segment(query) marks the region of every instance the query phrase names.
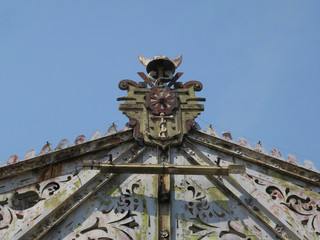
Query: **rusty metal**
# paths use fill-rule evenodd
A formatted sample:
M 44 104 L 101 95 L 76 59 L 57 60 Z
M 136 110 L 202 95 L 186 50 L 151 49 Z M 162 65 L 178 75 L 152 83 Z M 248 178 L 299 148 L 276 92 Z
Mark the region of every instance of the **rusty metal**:
M 224 158 L 222 159 L 223 164 L 232 162 L 238 164 L 244 163 L 247 168 L 247 173 L 243 175 L 233 175 L 229 177 L 218 178 L 222 187 L 231 194 L 236 194 L 235 198 L 238 198 L 246 208 L 260 219 L 271 230 L 276 234 L 280 234 L 283 239 L 314 239 L 319 224 L 316 219 L 319 214 L 313 209 L 317 208 L 315 203 L 319 201 L 319 194 L 307 194 L 306 186 L 314 191 L 318 191 L 319 187 L 313 186 L 300 179 L 291 178 L 286 174 L 280 174 L 281 181 L 276 177 L 280 175 L 269 167 L 258 167 L 259 172 L 256 172 L 250 167 L 252 163 L 245 160 L 240 155 L 236 156 L 222 153 L 221 151 L 217 151 L 211 147 L 202 147 L 204 144 L 187 142 L 187 146 L 192 149 L 192 154 L 188 153 L 191 151 L 187 147 L 185 151 L 196 163 L 203 165 L 213 163 L 212 155 L 221 154 Z M 300 221 L 309 222 L 314 218 L 314 224 L 306 229 L 304 224 L 300 225 Z M 278 225 L 282 225 L 282 231 L 278 231 Z M 200 152 L 206 152 L 206 154 L 198 155 Z M 249 199 L 257 199 L 257 202 L 254 201 Z M 272 198 L 267 198 L 269 194 Z M 196 149 L 200 147 L 201 151 Z
M 19 157 L 18 155 L 13 155 L 9 157 L 6 164 L 9 165 L 13 164 L 17 162 Z
M 138 58 L 141 63 L 145 66 L 148 73 L 152 71 L 156 66 L 160 64 L 164 66 L 166 69 L 173 70 L 173 72 L 181 64 L 182 60 L 182 54 L 177 58 L 172 60 L 167 57 L 163 55 L 156 56 L 152 59 L 148 59 L 143 57 L 139 54 L 138 53 Z
M 239 186 L 232 178 L 218 178 L 214 175 L 208 176 L 221 187 L 235 198 L 251 213 L 255 216 L 267 226 L 270 230 L 276 234 L 278 238 L 283 239 L 298 239 L 295 233 L 291 231 L 291 229 L 286 227 L 285 232 L 289 233 L 291 237 L 288 238 L 284 237 L 284 232 L 281 234 L 273 229 L 279 224 L 284 224 L 280 220 L 273 216 L 273 215 L 265 206 L 260 204 L 259 201 L 253 199 L 251 194 L 246 191 L 246 186 Z M 207 164 L 212 161 L 205 155 L 194 145 L 191 142 L 187 141 L 187 146 L 181 148 L 185 155 L 192 160 L 195 164 L 199 164 L 201 166 L 208 166 Z M 188 147 L 192 149 L 193 154 L 189 154 L 190 150 L 188 151 Z M 217 157 L 217 161 L 221 162 L 221 158 Z M 266 218 L 270 221 L 265 221 Z M 285 225 L 289 225 L 286 222 Z
M 138 121 L 134 118 L 130 118 L 129 122 L 129 126 L 133 128 L 134 128 L 133 133 L 134 138 L 135 138 L 139 141 L 141 141 L 142 140 L 144 136 L 142 132 L 140 132 L 140 125 L 139 121 Z
M 48 142 L 43 146 L 43 147 L 38 155 L 38 156 L 47 154 L 49 152 L 52 150 L 52 144 Z
M 45 218 L 22 236 L 21 239 L 29 239 L 36 240 L 40 239 L 53 227 L 59 223 L 63 220 L 69 215 L 73 212 L 84 202 L 91 196 L 98 191 L 107 183 L 117 176 L 116 174 L 111 175 L 107 177 L 103 174 L 97 174 L 92 178 L 84 185 L 71 195 L 66 201 L 61 204 L 55 209 L 55 213 L 52 214 L 46 218 Z M 125 161 L 128 163 L 133 161 L 143 153 L 147 148 L 142 148 L 137 152 L 135 152 L 129 160 Z M 125 155 L 132 152 L 132 149 L 137 145 L 133 145 L 133 146 L 129 148 L 116 159 L 114 161 L 116 162 L 122 160 L 123 161 Z M 49 218 L 49 220 L 48 224 L 42 224 L 47 221 Z M 77 194 L 78 196 L 75 200 L 74 196 Z M 63 212 L 63 214 L 60 213 Z
M 166 174 L 162 174 L 158 176 L 158 181 L 159 187 L 158 194 L 159 216 L 159 223 L 158 221 L 159 227 L 158 225 L 159 230 L 160 240 L 166 240 L 171 239 L 170 237 L 171 221 L 171 206 L 170 202 L 171 182 L 170 175 Z
M 129 89 L 129 85 L 131 85 L 135 87 L 138 87 L 138 84 L 135 82 L 131 80 L 126 79 L 121 81 L 120 81 L 118 86 L 119 88 L 119 89 L 123 90 L 127 90 Z
M 35 152 L 37 152 L 33 149 L 31 150 L 29 150 L 24 156 L 21 160 L 21 161 L 29 159 L 34 157 L 35 156 Z
M 125 100 L 124 104 L 120 104 L 119 108 L 130 120 L 129 125 L 134 128 L 134 136 L 139 142 L 155 146 L 160 146 L 163 150 L 169 146 L 181 145 L 183 137 L 195 124 L 194 120 L 200 112 L 204 110 L 203 104 L 198 104 L 198 101 L 205 101 L 204 98 L 195 97 L 195 91 L 200 91 L 203 85 L 197 81 L 189 81 L 183 85 L 175 83 L 183 73 L 178 73 L 173 77 L 174 70 L 181 64 L 182 56 L 175 60 L 171 60 L 163 56 L 157 56 L 152 60 L 143 58 L 139 54 L 139 60 L 147 67 L 148 77 L 143 73 L 137 72 L 151 88 L 141 88 L 139 84 L 131 80 L 122 80 L 119 85 L 120 89 L 127 90 L 128 94 L 126 97 L 118 98 L 118 100 Z M 178 88 L 171 89 L 171 85 Z
M 38 156 L 28 160 L 19 162 L 8 166 L 4 166 L 0 168 L 0 179 L 16 176 L 25 172 L 48 166 L 48 162 L 54 164 L 65 160 L 72 159 L 93 153 L 114 147 L 119 145 L 133 140 L 132 129 L 124 132 L 120 132 L 114 135 L 102 137 L 94 141 L 90 142 L 86 142 L 80 145 L 73 146 L 63 149 L 59 151 L 53 151 L 43 155 Z
M 164 72 L 173 70 L 171 68 L 164 70 L 161 61 L 154 61 L 155 70 L 152 70 L 148 76 L 143 73 L 138 73 L 151 88 L 140 88 L 138 84 L 130 80 L 122 80 L 119 86 L 121 90 L 126 89 L 129 95 L 117 99 L 126 101 L 119 105 L 119 109 L 130 119 L 129 125 L 134 128 L 134 136 L 139 142 L 155 146 L 160 146 L 163 150 L 169 146 L 178 145 L 182 143 L 183 136 L 195 126 L 195 119 L 200 112 L 204 110 L 204 106 L 197 101 L 205 101 L 205 98 L 201 98 L 195 97 L 195 91 L 200 91 L 203 85 L 197 81 L 191 81 L 184 84 L 177 88 L 171 89 L 170 86 L 176 86 L 176 81 L 183 73 L 178 73 L 174 76 Z M 146 61 L 141 58 L 140 61 Z M 158 60 L 163 58 L 154 58 Z M 167 81 L 170 84 L 166 85 Z M 156 79 L 154 74 L 156 74 Z
M 85 142 L 85 138 L 87 138 L 83 135 L 79 135 L 79 137 L 78 135 L 73 144 L 76 145 L 77 145 L 81 144 Z
M 261 166 L 267 167 L 280 173 L 291 177 L 296 178 L 314 185 L 320 186 L 320 180 L 319 173 L 314 172 L 309 169 L 303 168 L 299 166 L 291 164 L 287 162 L 271 156 L 262 154 L 259 152 L 240 146 L 219 138 L 197 131 L 195 131 L 186 138 L 191 141 L 208 147 L 217 150 L 235 157 L 238 157 L 247 161 L 252 162 Z M 239 150 L 241 150 L 242 154 L 239 154 Z
M 158 175 L 158 203 L 159 215 L 158 219 L 159 239 L 162 240 L 170 240 L 171 238 L 170 234 L 171 228 L 171 201 L 172 183 L 170 174 L 165 174 L 165 171 L 162 171 L 162 173 Z M 164 165 L 169 165 L 171 156 L 171 149 L 170 147 L 164 150 L 157 149 L 158 161 L 159 165 L 166 166 Z
M 188 165 L 158 164 L 147 165 L 143 164 L 107 164 L 101 163 L 97 161 L 84 161 L 84 166 L 92 169 L 100 169 L 104 172 L 115 173 L 126 173 L 149 174 L 167 174 L 190 175 L 222 175 L 237 174 L 241 174 L 245 173 L 245 167 L 242 165 L 230 165 L 226 167 L 212 166 L 192 166 Z
M 175 88 L 179 88 L 178 87 L 176 84 L 177 80 L 183 75 L 183 72 L 179 72 L 177 73 L 176 73 L 172 80 L 171 80 L 168 85 L 169 89 L 171 86 L 175 86 Z
M 173 110 L 177 108 L 179 104 L 176 92 L 173 92 L 169 87 L 161 88 L 157 87 L 153 87 L 150 91 L 146 96 L 145 108 L 150 109 L 153 115 L 160 115 L 158 114 L 163 113 L 167 115 L 171 114 Z
M 107 136 L 117 133 L 118 132 L 117 128 L 118 130 L 118 126 L 113 123 L 109 128 L 107 131 L 108 132 L 104 135 Z
M 315 172 L 319 172 L 318 170 L 310 160 L 304 160 L 304 165 L 303 165 L 298 161 L 297 157 L 292 154 L 288 154 L 287 159 L 284 158 L 279 150 L 271 147 L 269 155 L 268 153 L 262 145 L 260 140 L 259 142 L 255 144 L 254 149 L 256 151 L 273 157 L 281 160 L 286 161 L 294 165 L 300 166 L 313 171 Z M 238 143 L 239 145 L 249 149 L 253 149 L 250 145 L 247 140 L 242 137 L 238 137 Z M 210 127 L 207 127 L 205 132 L 215 137 L 220 138 L 219 136 L 212 127 L 212 125 L 208 126 Z M 222 133 L 222 138 L 228 141 L 229 141 L 224 135 L 224 133 Z M 235 142 L 232 139 L 231 142 Z
M 147 67 L 148 77 L 143 73 L 139 74 L 145 81 L 138 83 L 131 80 L 124 80 L 119 83 L 120 89 L 127 91 L 128 95 L 118 99 L 126 102 L 118 107 L 129 117 L 129 122 L 118 134 L 115 126 L 111 126 L 108 137 L 101 137 L 101 131 L 96 131 L 87 143 L 81 134 L 71 147 L 64 138 L 54 150 L 50 142 L 46 144 L 38 156 L 34 157 L 35 151 L 31 149 L 19 163 L 18 156 L 13 155 L 8 161 L 10 165 L 0 168 L 0 239 L 7 239 L 143 239 L 230 239 L 273 240 L 318 239 L 320 231 L 320 215 L 319 211 L 320 191 L 320 175 L 311 161 L 306 161 L 303 168 L 294 155 L 289 155 L 287 162 L 278 150 L 272 149 L 269 155 L 260 142 L 252 149 L 247 141 L 240 137 L 237 144 L 229 133 L 223 133 L 221 139 L 210 125 L 207 129 L 207 133 L 201 131 L 194 120 L 204 107 L 197 102 L 206 100 L 195 96 L 195 92 L 202 90 L 202 84 L 194 80 L 183 84 L 176 81 L 183 73 L 172 74 L 181 62 L 181 58 L 171 60 L 163 56 L 147 59 L 139 56 L 139 60 Z
M 154 85 L 150 79 L 145 75 L 146 74 L 142 72 L 138 72 L 138 74 L 150 87 L 154 87 Z
M 198 81 L 190 81 L 186 82 L 183 86 L 183 88 L 187 88 L 191 86 L 193 86 L 194 90 L 197 91 L 201 91 L 203 87 L 202 83 Z
M 230 142 L 234 142 L 233 138 L 230 132 L 222 132 L 222 135 L 223 139 L 224 139 Z

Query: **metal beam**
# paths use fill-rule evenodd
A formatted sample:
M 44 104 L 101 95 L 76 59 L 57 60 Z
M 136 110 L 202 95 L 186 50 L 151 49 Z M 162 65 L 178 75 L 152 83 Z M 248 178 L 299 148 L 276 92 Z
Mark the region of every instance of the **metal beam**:
M 109 164 L 101 163 L 98 161 L 84 161 L 84 167 L 95 169 L 99 169 L 104 172 L 115 173 L 125 173 L 148 174 L 165 174 L 188 175 L 222 175 L 237 174 L 241 174 L 245 173 L 245 167 L 242 165 L 231 165 L 223 167 L 215 166 L 184 165 L 162 164 L 121 164 L 111 163 Z

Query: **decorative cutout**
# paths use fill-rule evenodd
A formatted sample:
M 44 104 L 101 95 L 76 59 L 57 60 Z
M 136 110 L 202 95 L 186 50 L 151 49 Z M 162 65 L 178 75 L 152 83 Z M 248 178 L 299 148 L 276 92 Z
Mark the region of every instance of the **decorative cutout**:
M 1 196 L 6 198 L 0 202 L 0 237 L 4 238 L 8 232 L 4 231 L 13 225 L 10 225 L 14 222 L 15 225 L 19 225 L 20 221 L 25 219 L 23 218 L 30 218 L 32 214 L 34 219 L 40 216 L 43 210 L 42 206 L 38 207 L 40 203 L 50 198 L 61 188 L 61 184 L 66 184 L 72 179 L 73 175 L 69 175 L 60 177 L 37 184 L 32 187 L 23 188 L 13 192 L 10 192 Z
M 202 192 L 198 190 L 187 181 L 187 186 L 188 184 L 187 190 L 192 192 L 192 200 L 188 202 L 187 210 L 192 214 L 191 215 L 197 217 L 195 218 L 204 219 L 216 217 L 222 218 L 220 217 L 225 217 L 225 213 L 219 213 L 215 210 L 213 206 L 209 204 L 209 203 L 206 199 L 206 195 Z
M 262 180 L 249 175 L 247 175 L 254 183 L 265 189 L 264 191 L 276 202 L 283 208 L 284 212 L 290 209 L 290 216 L 294 219 L 296 223 L 300 223 L 308 231 L 312 231 L 319 235 L 320 235 L 320 204 L 319 199 L 317 199 L 307 196 L 302 192 L 293 191 L 288 187 L 283 187 L 274 185 L 267 181 Z
M 185 218 L 188 219 L 188 228 L 187 228 L 190 232 L 187 236 L 191 237 L 196 236 L 200 237 L 196 239 L 206 239 L 214 236 L 225 239 L 229 239 L 229 236 L 222 237 L 226 235 L 230 235 L 230 239 L 237 237 L 242 238 L 247 238 L 245 227 L 241 221 L 234 221 L 230 220 L 230 213 L 228 210 L 219 208 L 216 206 L 214 201 L 208 201 L 209 190 L 203 189 L 190 179 L 185 181 L 186 189 L 185 198 L 188 202 L 185 206 L 188 216 Z
M 138 196 L 141 187 L 142 187 L 140 179 L 139 181 L 134 182 L 124 189 L 119 188 L 119 196 L 115 200 L 117 201 L 112 201 L 113 204 L 107 207 L 107 209 L 97 211 L 92 215 L 84 222 L 80 228 L 70 234 L 67 238 L 76 240 L 77 239 L 121 239 L 134 240 L 135 236 L 133 235 L 135 228 L 141 227 L 136 219 L 137 215 L 135 212 L 139 209 L 143 209 L 142 205 L 144 204 Z
M 283 206 L 287 208 L 292 211 L 292 216 L 296 216 L 300 218 L 299 222 L 304 226 L 310 225 L 313 231 L 314 231 L 318 234 L 320 234 L 319 228 L 320 224 L 320 203 L 316 199 L 312 199 L 309 197 L 302 197 L 295 194 L 291 193 L 289 188 L 286 188 L 285 191 L 281 191 L 278 187 L 274 186 L 268 186 L 265 191 L 270 195 L 272 199 L 278 201 Z

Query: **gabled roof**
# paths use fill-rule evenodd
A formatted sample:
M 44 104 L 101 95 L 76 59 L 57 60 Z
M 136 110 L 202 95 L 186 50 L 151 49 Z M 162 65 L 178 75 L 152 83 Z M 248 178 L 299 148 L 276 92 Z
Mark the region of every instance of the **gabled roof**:
M 157 215 L 158 191 L 156 175 L 102 173 L 98 170 L 83 167 L 84 161 L 115 162 L 158 163 L 159 147 L 139 145 L 133 137 L 133 129 L 125 131 L 54 151 L 0 168 L 1 215 L 0 234 L 5 239 L 70 239 L 78 234 L 81 237 L 106 237 L 125 236 L 129 239 L 157 239 Z M 316 239 L 320 227 L 319 210 L 320 174 L 314 171 L 248 148 L 236 143 L 212 135 L 211 131 L 206 132 L 194 130 L 184 137 L 183 146 L 171 147 L 170 158 L 173 164 L 216 165 L 219 160 L 219 166 L 227 166 L 231 164 L 240 164 L 246 166 L 246 174 L 242 175 L 237 174 L 220 177 L 212 176 L 174 175 L 174 187 L 171 194 L 172 202 L 171 214 L 177 221 L 171 224 L 180 225 L 170 232 L 178 239 L 180 235 L 197 236 L 219 236 L 225 240 L 232 236 L 241 239 L 245 236 L 252 239 L 273 239 L 277 236 L 282 239 Z M 131 205 L 137 197 L 137 208 Z M 146 228 L 144 221 L 153 221 Z M 106 198 L 98 204 L 101 194 Z M 110 209 L 104 209 L 110 200 Z M 104 226 L 101 221 L 110 221 Z M 150 205 L 146 211 L 144 204 Z M 148 220 L 144 218 L 144 214 L 149 216 Z M 199 204 L 195 209 L 193 204 Z M 148 234 L 154 238 L 147 238 Z
M 273 239 L 318 239 L 320 235 L 320 174 L 310 162 L 303 167 L 292 154 L 286 161 L 278 150 L 272 148 L 270 156 L 259 142 L 253 150 L 243 137 L 236 143 L 229 132 L 224 132 L 220 138 L 211 126 L 202 131 L 194 120 L 203 109 L 203 105 L 197 102 L 206 100 L 195 96 L 195 91 L 202 90 L 202 83 L 195 81 L 185 83 L 177 82 L 183 73 L 172 74 L 181 62 L 181 58 L 171 60 L 163 56 L 159 56 L 151 60 L 152 65 L 148 77 L 143 73 L 138 73 L 145 82 L 137 83 L 131 80 L 122 80 L 119 85 L 120 89 L 127 90 L 127 96 L 117 99 L 125 102 L 118 107 L 129 119 L 128 125 L 121 132 L 116 132 L 116 125 L 111 126 L 106 136 L 101 136 L 101 131 L 96 131 L 87 142 L 82 134 L 69 146 L 68 141 L 64 138 L 54 150 L 51 144 L 47 143 L 36 157 L 34 149 L 28 152 L 19 162 L 16 154 L 9 158 L 7 165 L 0 168 L 0 239 L 73 239 L 105 239 L 232 239 L 262 240 Z

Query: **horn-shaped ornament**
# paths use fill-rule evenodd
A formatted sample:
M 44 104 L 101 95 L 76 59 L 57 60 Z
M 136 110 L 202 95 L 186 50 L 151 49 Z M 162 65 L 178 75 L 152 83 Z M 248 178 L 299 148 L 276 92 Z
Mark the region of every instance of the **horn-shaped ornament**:
M 139 54 L 138 55 L 139 61 L 145 66 L 146 66 L 153 60 L 151 59 L 145 58 L 143 57 Z
M 171 70 L 173 73 L 177 67 L 181 64 L 182 60 L 182 54 L 177 58 L 172 60 L 167 57 L 163 55 L 156 56 L 152 59 L 145 58 L 138 54 L 139 61 L 147 68 L 147 71 L 148 73 L 153 70 L 160 64 L 164 66 L 166 70 Z
M 182 61 L 182 55 L 183 57 L 182 53 L 178 58 L 171 60 L 174 64 L 176 69 L 177 68 L 178 68 Z

